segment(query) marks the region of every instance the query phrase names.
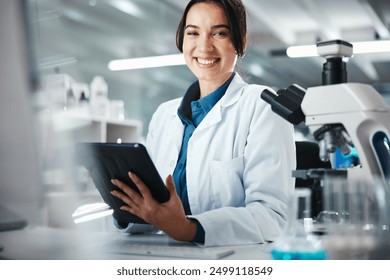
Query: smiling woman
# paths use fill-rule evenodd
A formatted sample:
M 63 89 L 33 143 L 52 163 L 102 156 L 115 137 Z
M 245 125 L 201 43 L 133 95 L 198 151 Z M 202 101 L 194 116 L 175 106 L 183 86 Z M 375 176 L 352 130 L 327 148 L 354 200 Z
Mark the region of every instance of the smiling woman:
M 136 192 L 119 180 L 112 180 L 123 192 L 112 192 L 126 204 L 122 209 L 138 216 L 149 223 L 152 229 L 158 228 L 177 240 L 201 243 L 207 246 L 249 244 L 262 243 L 275 240 L 282 230 L 287 220 L 287 201 L 294 187 L 294 180 L 291 176 L 291 172 L 295 167 L 295 146 L 292 126 L 273 113 L 268 105 L 260 97 L 260 93 L 267 87 L 245 83 L 234 70 L 237 58 L 244 56 L 246 44 L 246 13 L 242 1 L 234 0 L 191 0 L 187 6 L 178 27 L 176 41 L 178 49 L 183 52 L 187 66 L 197 79 L 187 90 L 183 97 L 162 103 L 154 114 L 150 123 L 146 144 L 148 151 L 162 178 L 167 178 L 166 183 L 170 193 L 170 199 L 164 203 L 159 203 L 151 197 L 147 187 L 135 173 L 129 175 L 141 192 Z M 139 232 L 136 224 L 119 225 L 126 232 Z
M 236 52 L 233 44 L 229 26 L 227 19 L 223 11 L 217 4 L 199 3 L 188 11 L 186 22 L 182 49 L 187 65 L 199 80 L 200 90 L 201 97 L 205 97 L 225 82 L 232 75 L 236 60 Z
M 232 10 L 230 6 L 224 3 L 206 2 L 200 1 L 197 6 L 192 7 L 195 3 L 188 5 L 181 22 L 180 22 L 176 36 L 176 43 L 179 50 L 183 52 L 187 64 L 190 69 L 199 80 L 201 91 L 201 97 L 203 97 L 225 82 L 233 72 L 237 58 L 237 54 L 243 57 L 246 46 L 246 19 L 244 6 L 237 5 L 237 9 Z M 232 24 L 239 21 L 242 24 Z

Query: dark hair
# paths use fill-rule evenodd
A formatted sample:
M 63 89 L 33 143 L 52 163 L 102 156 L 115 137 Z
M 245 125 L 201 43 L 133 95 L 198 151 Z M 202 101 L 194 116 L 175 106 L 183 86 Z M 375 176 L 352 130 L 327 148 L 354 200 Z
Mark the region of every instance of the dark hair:
M 214 3 L 220 6 L 224 11 L 227 18 L 229 27 L 231 31 L 231 39 L 236 51 L 238 56 L 242 57 L 245 53 L 245 49 L 246 27 L 246 11 L 244 6 L 241 0 L 191 0 L 186 7 L 177 29 L 176 36 L 176 44 L 178 49 L 183 52 L 184 31 L 186 23 L 187 15 L 189 11 L 192 6 L 198 3 Z

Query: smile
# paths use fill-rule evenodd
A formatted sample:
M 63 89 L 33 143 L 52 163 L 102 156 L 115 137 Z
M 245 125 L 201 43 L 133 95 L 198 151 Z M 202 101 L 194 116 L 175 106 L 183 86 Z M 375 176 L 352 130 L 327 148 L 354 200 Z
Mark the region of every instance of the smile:
M 197 62 L 202 65 L 211 65 L 216 63 L 221 59 L 219 58 L 207 59 L 199 58 L 200 57 L 196 58 Z

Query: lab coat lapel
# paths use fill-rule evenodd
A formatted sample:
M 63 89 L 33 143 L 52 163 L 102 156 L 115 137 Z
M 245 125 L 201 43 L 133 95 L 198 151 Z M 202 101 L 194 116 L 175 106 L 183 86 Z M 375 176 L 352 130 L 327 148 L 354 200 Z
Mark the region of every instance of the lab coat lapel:
M 184 131 L 184 126 L 181 121 L 177 114 L 177 110 L 175 107 L 175 112 L 172 113 L 172 117 L 170 122 L 169 124 L 168 122 L 166 126 L 168 135 L 171 135 L 172 151 L 174 153 L 174 157 L 176 157 L 177 158 L 179 154 L 181 149 Z
M 210 111 L 196 129 L 194 133 L 210 127 L 215 125 L 221 121 L 223 112 L 227 107 L 231 106 L 237 102 L 241 96 L 243 91 L 243 86 L 241 85 L 246 83 L 241 78 L 236 72 L 236 74 L 226 91 L 224 95 Z

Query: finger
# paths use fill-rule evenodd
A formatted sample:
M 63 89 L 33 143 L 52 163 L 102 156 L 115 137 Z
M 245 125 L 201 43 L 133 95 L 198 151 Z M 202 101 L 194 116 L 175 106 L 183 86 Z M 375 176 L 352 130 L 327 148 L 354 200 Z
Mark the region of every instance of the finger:
M 136 215 L 137 214 L 135 209 L 134 209 L 131 207 L 127 205 L 124 205 L 119 208 L 123 211 L 126 211 Z
M 124 203 L 133 208 L 138 207 L 140 206 L 131 198 L 131 197 L 124 194 L 120 192 L 113 190 L 115 191 L 111 191 L 111 194 L 116 197 L 123 201 Z
M 171 196 L 172 195 L 177 194 L 175 185 L 172 175 L 168 175 L 166 179 L 166 185 L 168 190 Z
M 151 199 L 153 198 L 149 189 L 139 177 L 135 174 L 131 172 L 128 173 L 128 174 L 131 180 L 132 180 L 139 190 L 143 198 L 147 199 Z
M 117 179 L 112 179 L 111 182 L 113 184 L 123 191 L 125 194 L 133 198 L 140 197 L 139 193 L 138 193 L 130 187 L 121 181 Z

